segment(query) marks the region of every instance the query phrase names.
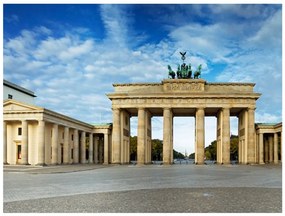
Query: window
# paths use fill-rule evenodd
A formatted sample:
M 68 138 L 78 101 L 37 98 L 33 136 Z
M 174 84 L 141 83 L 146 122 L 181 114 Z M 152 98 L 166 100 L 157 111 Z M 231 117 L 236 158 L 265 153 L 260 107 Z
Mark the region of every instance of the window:
M 9 94 L 8 95 L 8 99 L 13 99 L 13 95 Z
M 18 134 L 19 136 L 22 135 L 22 128 L 18 128 Z
M 71 139 L 73 142 L 73 140 L 74 138 L 72 133 Z

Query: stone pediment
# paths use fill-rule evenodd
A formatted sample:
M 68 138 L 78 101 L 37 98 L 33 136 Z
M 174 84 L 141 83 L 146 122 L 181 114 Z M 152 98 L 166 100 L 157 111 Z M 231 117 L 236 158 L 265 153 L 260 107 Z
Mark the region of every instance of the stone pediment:
M 29 111 L 40 110 L 43 108 L 32 105 L 25 104 L 14 100 L 6 100 L 5 102 L 4 100 L 3 107 L 3 111 Z

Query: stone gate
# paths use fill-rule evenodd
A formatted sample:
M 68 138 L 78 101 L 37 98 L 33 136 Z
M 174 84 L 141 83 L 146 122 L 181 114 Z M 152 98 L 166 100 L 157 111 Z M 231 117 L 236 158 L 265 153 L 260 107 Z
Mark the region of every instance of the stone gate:
M 130 159 L 129 149 L 130 141 L 130 117 L 134 116 L 138 116 L 137 145 L 137 164 L 146 164 L 151 163 L 151 117 L 156 116 L 163 116 L 163 164 L 169 164 L 173 163 L 173 116 L 195 116 L 195 164 L 204 164 L 205 130 L 204 116 L 215 116 L 217 119 L 217 163 L 222 164 L 230 164 L 230 116 L 234 116 L 238 117 L 239 152 L 239 163 L 245 164 L 258 162 L 258 156 L 255 135 L 255 115 L 256 101 L 262 94 L 254 92 L 255 83 L 211 83 L 201 79 L 166 79 L 159 83 L 143 83 L 113 84 L 114 88 L 114 92 L 107 95 L 112 102 L 113 118 L 112 146 L 111 153 L 111 163 L 118 164 L 129 163 Z

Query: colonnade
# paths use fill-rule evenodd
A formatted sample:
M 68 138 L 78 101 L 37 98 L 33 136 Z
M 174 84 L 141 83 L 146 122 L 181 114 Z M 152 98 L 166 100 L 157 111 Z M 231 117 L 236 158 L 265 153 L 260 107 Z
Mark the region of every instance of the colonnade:
M 257 160 L 259 164 L 271 163 L 278 164 L 279 162 L 279 154 L 278 156 L 279 148 L 279 140 L 277 139 L 280 139 L 280 143 L 282 138 L 282 132 L 268 133 L 259 132 L 256 137 L 257 137 L 257 151 L 258 155 L 257 156 Z M 280 154 L 281 157 L 282 155 L 282 149 L 280 149 Z M 280 144 L 280 148 L 283 146 Z
M 109 164 L 109 156 L 108 151 L 109 147 L 109 133 L 99 134 L 94 133 L 92 129 L 87 131 L 80 129 L 67 126 L 42 120 L 30 120 L 24 119 L 20 121 L 3 121 L 3 164 L 19 164 L 28 165 L 26 164 L 43 165 L 70 164 L 100 163 L 102 159 L 104 164 Z M 101 145 L 99 138 L 99 136 L 104 138 L 104 143 Z M 88 145 L 88 151 L 86 150 Z
M 241 111 L 237 117 L 239 118 L 239 135 L 240 139 L 239 144 L 239 163 L 246 164 L 256 162 L 256 145 L 255 141 L 254 108 L 246 108 Z M 151 162 L 151 133 L 147 131 L 151 131 L 151 119 L 152 115 L 148 108 L 137 108 L 138 123 L 137 138 L 137 164 L 147 164 Z M 217 109 L 217 113 L 213 114 L 217 117 L 217 164 L 230 164 L 230 125 L 231 107 L 222 107 Z M 173 164 L 173 117 L 175 116 L 174 109 L 170 107 L 162 108 L 163 122 L 163 164 Z M 205 141 L 205 116 L 208 115 L 206 108 L 202 107 L 195 108 L 195 164 L 204 164 L 205 154 L 204 155 Z M 121 155 L 120 150 L 124 151 L 121 145 L 121 136 L 123 136 L 121 126 L 120 117 L 122 112 L 127 112 L 123 109 L 115 108 L 113 111 L 113 126 L 112 143 L 114 151 L 112 157 L 112 163 L 122 163 L 118 156 Z

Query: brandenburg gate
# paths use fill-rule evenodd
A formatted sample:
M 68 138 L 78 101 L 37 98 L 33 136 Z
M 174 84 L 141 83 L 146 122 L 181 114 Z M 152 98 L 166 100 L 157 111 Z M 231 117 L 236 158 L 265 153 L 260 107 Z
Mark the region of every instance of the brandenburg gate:
M 239 120 L 238 122 L 239 148 L 239 162 L 244 164 L 251 163 L 256 163 L 255 122 L 255 116 L 256 100 L 262 95 L 253 91 L 254 83 L 209 83 L 202 79 L 166 79 L 159 83 L 143 83 L 121 84 L 114 84 L 114 92 L 107 95 L 112 102 L 113 118 L 112 149 L 112 163 L 129 163 L 130 123 L 130 116 L 138 116 L 137 145 L 137 164 L 146 164 L 151 163 L 151 116 L 163 116 L 163 164 L 171 164 L 173 161 L 173 116 L 195 116 L 195 164 L 204 164 L 205 130 L 204 116 L 217 116 L 217 163 L 222 164 L 226 164 L 230 163 L 230 116 L 237 116 Z
M 173 116 L 195 116 L 195 164 L 204 164 L 205 130 L 205 116 L 215 116 L 217 119 L 217 164 L 230 164 L 230 116 L 238 116 L 239 155 L 238 162 L 243 164 L 254 163 L 258 163 L 258 149 L 256 145 L 255 124 L 255 116 L 256 100 L 262 95 L 253 91 L 255 83 L 210 83 L 200 78 L 202 66 L 200 65 L 192 78 L 191 64 L 187 65 L 184 62 L 186 52 L 180 53 L 182 56 L 183 64 L 179 65 L 176 73 L 168 66 L 170 79 L 166 79 L 159 83 L 143 83 L 113 84 L 114 88 L 114 92 L 107 95 L 112 102 L 113 118 L 112 144 L 111 153 L 111 163 L 118 164 L 130 163 L 130 117 L 134 116 L 138 116 L 137 145 L 137 164 L 147 164 L 151 163 L 151 117 L 156 116 L 163 116 L 163 164 L 173 164 Z M 177 79 L 174 78 L 177 73 Z

